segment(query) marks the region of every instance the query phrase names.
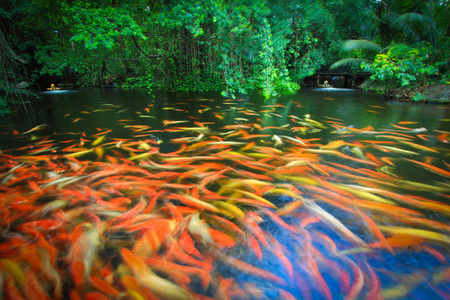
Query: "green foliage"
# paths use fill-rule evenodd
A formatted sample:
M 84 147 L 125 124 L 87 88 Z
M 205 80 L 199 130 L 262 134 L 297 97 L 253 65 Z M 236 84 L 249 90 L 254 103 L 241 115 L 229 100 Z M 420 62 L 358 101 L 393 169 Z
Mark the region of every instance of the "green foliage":
M 360 70 L 362 64 L 371 64 L 373 60 L 376 53 L 380 53 L 383 49 L 377 44 L 371 41 L 365 40 L 347 40 L 342 43 L 342 50 L 352 57 L 344 58 L 333 63 L 330 67 L 330 69 L 336 69 L 342 67 L 349 67 L 354 71 Z
M 375 13 L 378 5 L 382 5 L 382 1 L 362 0 L 340 0 L 338 1 L 325 1 L 323 2 L 326 7 L 335 17 L 337 32 L 336 32 L 342 40 L 351 40 L 363 39 L 370 40 L 374 39 L 378 29 L 380 20 Z
M 438 75 L 438 69 L 431 63 L 430 58 L 433 52 L 433 48 L 429 45 L 425 44 L 416 45 L 415 47 L 404 44 L 397 44 L 389 48 L 387 54 L 378 54 L 372 64 L 363 63 L 362 67 L 374 73 L 370 78 L 371 84 L 381 85 L 386 87 L 388 92 L 398 87 L 413 86 L 427 83 L 429 76 L 434 76 Z
M 412 98 L 413 101 L 418 102 L 425 100 L 427 98 L 424 95 L 418 92 L 417 93 L 416 92 Z
M 290 40 L 286 52 L 286 59 L 290 75 L 293 80 L 298 83 L 302 82 L 305 77 L 313 75 L 317 69 L 332 62 L 335 56 L 339 51 L 339 40 L 335 24 L 335 19 L 331 13 L 319 1 L 294 1 L 280 7 L 283 9 L 281 13 L 285 14 L 292 19 L 291 30 L 288 35 Z
M 130 14 L 129 10 L 115 7 L 100 7 L 91 8 L 90 3 L 84 3 L 80 5 L 65 6 L 67 16 L 64 21 L 71 26 L 73 35 L 69 41 L 81 42 L 89 50 L 94 50 L 100 47 L 111 49 L 117 46 L 118 38 L 133 37 L 144 40 L 147 39 L 142 32 L 142 28 L 138 25 Z
M 440 82 L 444 84 L 450 85 L 450 71 L 447 71 L 447 73 L 443 74 L 441 78 Z
M 197 92 L 212 91 L 220 91 L 223 87 L 222 79 L 216 74 L 208 73 L 200 74 L 188 74 L 184 76 L 177 77 L 173 82 L 171 88 L 176 91 L 193 91 Z
M 396 42 L 429 41 L 435 50 L 428 64 L 434 62 L 441 73 L 445 74 L 449 68 L 449 11 L 442 1 L 428 1 L 394 0 L 390 1 L 358 0 L 323 1 L 317 0 L 257 0 L 253 1 L 233 0 L 200 1 L 194 0 L 124 1 L 44 0 L 23 1 L 17 0 L 4 0 L 0 5 L 0 26 L 5 28 L 8 42 L 28 64 L 19 72 L 17 67 L 15 72 L 28 81 L 49 75 L 87 87 L 98 86 L 113 78 L 122 87 L 163 88 L 179 91 L 200 91 L 221 90 L 224 95 L 232 95 L 258 89 L 267 99 L 283 91 L 295 91 L 306 77 L 337 60 L 343 65 L 359 66 L 363 62 L 373 61 L 380 49 L 377 44 L 383 46 Z M 424 78 L 408 70 L 396 80 L 401 84 L 420 82 Z M 341 46 L 343 39 L 354 39 L 344 44 L 345 52 Z M 441 81 L 448 82 L 447 74 Z
M 113 78 L 124 87 L 166 88 L 179 91 L 197 91 L 220 90 L 229 95 L 244 93 L 248 90 L 259 90 L 267 99 L 281 91 L 296 91 L 301 81 L 330 60 L 330 51 L 338 51 L 333 15 L 317 0 L 274 1 L 268 0 L 197 1 L 193 0 L 173 1 L 123 1 L 119 2 L 57 0 L 58 7 L 53 7 L 43 0 L 35 0 L 18 6 L 16 12 L 24 19 L 30 18 L 35 30 L 24 23 L 19 24 L 25 32 L 36 33 L 42 39 L 34 42 L 33 58 L 39 67 L 38 76 L 47 75 L 75 79 L 80 86 L 98 86 L 107 78 Z M 34 10 L 42 15 L 42 19 L 32 18 Z
M 128 77 L 122 85 L 123 88 L 146 88 L 151 90 L 151 89 L 153 85 L 151 76 L 142 76 L 138 77 Z
M 377 44 L 371 41 L 365 40 L 348 40 L 344 42 L 342 46 L 344 51 L 357 51 L 361 51 L 361 49 L 366 49 L 364 50 L 370 51 L 381 52 L 382 48 Z M 357 54 L 361 52 L 357 52 L 354 54 L 359 55 Z
M 0 98 L 0 117 L 1 117 L 7 114 L 11 113 L 11 112 L 8 106 L 8 102 L 5 98 L 1 97 Z
M 35 57 L 36 60 L 42 67 L 39 74 L 45 75 L 43 74 L 62 76 L 65 69 L 69 67 L 71 62 L 74 60 L 74 56 L 69 55 L 69 53 L 65 52 L 59 52 L 56 45 L 44 45 L 36 48 Z

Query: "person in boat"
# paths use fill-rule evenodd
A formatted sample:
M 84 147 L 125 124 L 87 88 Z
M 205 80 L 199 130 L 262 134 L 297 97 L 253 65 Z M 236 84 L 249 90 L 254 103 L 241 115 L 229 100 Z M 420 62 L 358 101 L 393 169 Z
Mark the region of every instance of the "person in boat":
M 51 84 L 51 87 L 49 88 L 46 89 L 48 90 L 58 90 L 59 88 L 54 85 L 56 84 Z
M 326 80 L 325 80 L 323 85 L 324 87 L 328 87 L 329 85 L 328 81 Z

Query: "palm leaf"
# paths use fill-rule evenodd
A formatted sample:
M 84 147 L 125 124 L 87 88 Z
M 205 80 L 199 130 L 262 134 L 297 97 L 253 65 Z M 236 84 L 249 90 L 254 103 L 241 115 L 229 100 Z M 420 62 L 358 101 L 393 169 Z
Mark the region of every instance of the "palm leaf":
M 355 58 L 346 58 L 341 60 L 340 60 L 333 63 L 330 67 L 331 70 L 336 69 L 340 67 L 350 66 L 358 69 L 360 68 L 362 62 L 373 63 L 370 61 L 365 59 Z
M 343 49 L 346 51 L 352 51 L 355 49 L 363 49 L 370 50 L 378 52 L 380 52 L 382 49 L 379 45 L 373 42 L 366 40 L 348 40 L 343 43 Z
M 384 18 L 390 27 L 393 29 L 401 31 L 413 42 L 418 42 L 424 38 L 431 42 L 434 46 L 436 44 L 437 28 L 435 23 L 432 18 L 430 18 L 422 14 L 414 12 L 408 12 L 400 14 L 394 12 L 390 12 L 385 14 Z

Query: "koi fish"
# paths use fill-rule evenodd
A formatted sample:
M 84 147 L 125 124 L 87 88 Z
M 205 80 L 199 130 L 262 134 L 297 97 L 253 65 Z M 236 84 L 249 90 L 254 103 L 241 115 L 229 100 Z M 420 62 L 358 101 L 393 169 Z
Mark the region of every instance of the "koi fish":
M 280 137 L 277 135 L 273 135 L 272 138 L 275 142 L 274 146 L 276 147 L 281 146 L 284 144 Z
M 331 226 L 337 231 L 341 233 L 352 241 L 360 245 L 365 245 L 365 242 L 348 229 L 348 228 L 337 219 L 333 216 L 324 210 L 318 205 L 312 201 L 304 199 L 305 207 L 322 219 L 322 220 L 326 222 Z
M 435 136 L 437 137 L 435 138 L 441 142 L 445 143 L 449 143 L 450 141 L 450 137 L 449 139 L 450 134 L 448 133 L 442 133 L 442 134 Z
M 414 163 L 419 165 L 437 174 L 442 175 L 446 177 L 450 177 L 450 172 L 434 166 L 426 163 L 414 160 L 404 158 L 407 160 Z
M 68 257 L 71 268 L 71 274 L 74 282 L 77 286 L 81 286 L 88 277 L 91 271 L 93 264 L 96 257 L 97 249 L 101 244 L 100 237 L 100 233 L 94 228 L 93 228 L 86 231 L 80 235 L 76 241 L 72 244 L 68 254 Z
M 46 124 L 42 124 L 37 126 L 36 126 L 31 129 L 27 131 L 22 133 L 21 135 L 23 135 L 39 130 L 46 127 L 48 125 Z
M 190 218 L 189 224 L 188 227 L 189 231 L 193 234 L 201 237 L 201 241 L 204 243 L 208 243 L 209 244 L 213 243 L 213 238 L 211 237 L 209 225 L 208 227 L 207 223 L 206 225 L 204 220 L 200 220 L 199 214 L 195 212 Z
M 379 228 L 383 231 L 396 235 L 411 236 L 419 238 L 423 238 L 429 240 L 436 241 L 448 244 L 450 243 L 450 239 L 449 236 L 441 233 L 426 230 L 420 229 L 412 228 L 397 226 L 381 226 L 380 224 Z
M 151 271 L 148 267 L 143 259 L 135 255 L 128 249 L 122 248 L 121 251 L 121 256 L 124 261 L 128 267 L 132 270 L 135 276 L 139 283 L 148 288 L 156 295 L 162 299 L 172 300 L 170 299 L 178 300 L 182 300 L 193 299 L 193 297 L 185 290 L 176 285 L 169 281 L 158 276 Z
M 418 153 L 406 150 L 399 148 L 394 147 L 386 146 L 379 145 L 378 147 L 391 151 L 402 154 L 415 155 L 419 155 Z
M 307 145 L 307 143 L 306 143 L 300 139 L 298 138 L 293 138 L 288 136 L 282 135 L 279 136 L 290 141 L 294 143 L 295 144 Z
M 185 120 L 175 121 L 167 120 L 163 120 L 163 126 L 165 126 L 173 124 L 179 124 L 188 122 L 190 121 Z
M 320 146 L 319 149 L 336 149 L 343 146 L 347 144 L 344 140 L 337 140 L 332 142 L 331 142 L 326 145 Z
M 247 273 L 265 280 L 271 281 L 282 286 L 286 285 L 286 281 L 282 278 L 272 273 L 262 269 L 253 266 L 242 261 L 222 253 L 220 253 L 219 256 L 222 261 L 243 272 Z

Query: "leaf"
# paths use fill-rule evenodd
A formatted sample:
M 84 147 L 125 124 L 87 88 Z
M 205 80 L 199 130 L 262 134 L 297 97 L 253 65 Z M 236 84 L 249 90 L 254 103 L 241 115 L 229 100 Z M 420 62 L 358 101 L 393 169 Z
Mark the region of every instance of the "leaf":
M 366 63 L 371 64 L 372 62 L 368 60 L 357 58 L 347 58 L 338 61 L 332 64 L 330 67 L 331 70 L 346 66 L 354 67 L 355 68 L 359 69 L 361 65 L 361 63 Z
M 373 51 L 380 52 L 382 51 L 382 47 L 375 43 L 371 41 L 367 40 L 348 40 L 343 43 L 343 49 L 346 51 L 352 51 L 356 49 L 365 49 Z

